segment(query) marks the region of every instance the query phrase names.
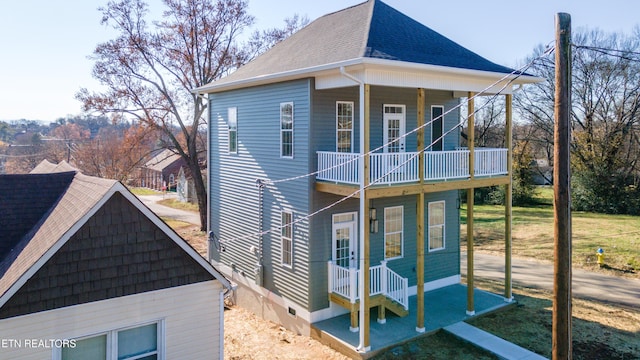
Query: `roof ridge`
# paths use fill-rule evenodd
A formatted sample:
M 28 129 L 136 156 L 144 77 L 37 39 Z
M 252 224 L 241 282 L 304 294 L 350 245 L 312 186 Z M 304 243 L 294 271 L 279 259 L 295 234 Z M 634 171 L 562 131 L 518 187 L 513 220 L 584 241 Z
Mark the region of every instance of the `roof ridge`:
M 371 3 L 370 7 L 368 10 L 368 17 L 367 15 L 368 22 L 365 26 L 365 31 L 363 32 L 364 36 L 359 53 L 361 57 L 365 57 L 367 52 L 372 20 L 373 18 L 373 14 L 375 6 L 378 0 L 367 0 L 366 2 L 358 5 L 363 5 L 367 3 Z

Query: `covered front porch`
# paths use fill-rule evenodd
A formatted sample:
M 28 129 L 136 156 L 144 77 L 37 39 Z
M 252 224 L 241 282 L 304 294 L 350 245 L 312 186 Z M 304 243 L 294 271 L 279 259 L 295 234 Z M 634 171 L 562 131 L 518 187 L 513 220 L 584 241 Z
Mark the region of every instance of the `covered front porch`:
M 417 296 L 409 296 L 409 316 L 401 317 L 394 314 L 387 314 L 385 324 L 380 324 L 375 320 L 377 316 L 376 308 L 371 309 L 370 324 L 371 349 L 366 354 L 358 353 L 359 335 L 349 330 L 351 321 L 349 313 L 340 316 L 311 324 L 311 336 L 327 345 L 332 347 L 351 357 L 371 357 L 380 351 L 404 342 L 433 333 L 446 326 L 508 306 L 515 302 L 506 302 L 504 297 L 477 289 L 473 289 L 476 313 L 472 316 L 466 315 L 467 301 L 467 286 L 460 284 L 456 284 L 426 292 L 424 296 L 425 322 L 424 320 L 425 333 L 416 332 Z

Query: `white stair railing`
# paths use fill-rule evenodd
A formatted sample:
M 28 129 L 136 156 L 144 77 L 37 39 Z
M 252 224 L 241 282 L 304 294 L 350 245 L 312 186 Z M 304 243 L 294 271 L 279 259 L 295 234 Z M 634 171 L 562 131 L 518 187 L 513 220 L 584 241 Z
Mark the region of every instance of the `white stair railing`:
M 382 261 L 380 265 L 370 267 L 370 296 L 382 294 L 402 305 L 408 311 L 408 279 L 402 277 L 387 267 L 386 261 Z M 359 274 L 360 271 L 353 268 L 345 268 L 337 265 L 330 261 L 328 263 L 328 280 L 329 292 L 338 294 L 348 299 L 351 303 L 355 303 L 360 297 L 358 284 Z

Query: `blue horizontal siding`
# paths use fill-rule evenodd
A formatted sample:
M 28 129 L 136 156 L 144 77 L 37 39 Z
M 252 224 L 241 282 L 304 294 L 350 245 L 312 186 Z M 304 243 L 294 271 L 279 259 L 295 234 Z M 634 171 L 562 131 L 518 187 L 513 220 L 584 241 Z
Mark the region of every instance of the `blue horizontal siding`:
M 310 80 L 300 80 L 210 95 L 210 157 L 211 170 L 210 187 L 211 191 L 210 212 L 211 229 L 224 241 L 228 241 L 225 252 L 213 256 L 216 260 L 228 265 L 232 264 L 247 277 L 255 280 L 254 271 L 259 257 L 248 250 L 253 246 L 259 248 L 260 236 L 247 236 L 259 233 L 259 190 L 255 183 L 257 179 L 277 180 L 309 173 L 309 158 Z M 304 307 L 308 305 L 308 294 L 300 289 L 307 289 L 309 285 L 308 270 L 308 221 L 304 220 L 294 225 L 293 256 L 293 268 L 281 266 L 281 236 L 279 228 L 282 208 L 293 212 L 294 221 L 304 219 L 308 211 L 309 195 L 314 178 L 303 178 L 265 187 L 263 193 L 263 229 L 277 229 L 262 236 L 263 244 L 264 287 L 277 294 L 290 299 Z M 294 122 L 294 158 L 280 158 L 280 104 L 284 102 L 293 102 Z M 237 126 L 238 154 L 227 154 L 228 139 L 227 112 L 228 107 L 237 107 Z

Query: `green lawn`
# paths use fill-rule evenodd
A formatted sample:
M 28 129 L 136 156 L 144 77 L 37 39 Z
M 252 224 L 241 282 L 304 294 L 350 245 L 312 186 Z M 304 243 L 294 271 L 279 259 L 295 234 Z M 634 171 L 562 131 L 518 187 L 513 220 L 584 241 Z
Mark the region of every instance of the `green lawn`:
M 129 189 L 133 194 L 138 196 L 143 195 L 141 196 L 148 195 L 160 195 L 163 193 L 162 192 L 147 188 L 141 187 L 129 187 Z
M 640 278 L 640 217 L 636 216 L 599 214 L 573 211 L 572 216 L 572 238 L 573 264 L 578 267 L 632 277 Z M 553 210 L 552 201 L 553 190 L 549 187 L 543 187 L 538 190 L 538 205 L 529 207 L 512 207 L 512 224 L 513 256 L 524 257 L 552 261 L 554 246 Z M 476 250 L 497 253 L 504 252 L 504 206 L 484 205 L 474 205 L 474 229 Z M 466 247 L 466 208 L 464 205 L 461 210 L 462 223 L 461 230 L 462 244 Z M 598 248 L 603 248 L 605 256 L 605 265 L 601 270 L 596 262 L 596 252 Z

